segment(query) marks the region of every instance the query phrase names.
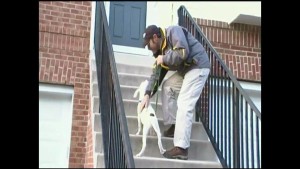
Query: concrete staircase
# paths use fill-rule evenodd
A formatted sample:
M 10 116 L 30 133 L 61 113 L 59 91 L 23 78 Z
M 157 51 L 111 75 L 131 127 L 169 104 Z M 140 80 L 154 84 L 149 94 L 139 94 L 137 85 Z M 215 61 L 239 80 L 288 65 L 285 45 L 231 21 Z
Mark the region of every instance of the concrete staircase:
M 189 149 L 189 160 L 166 159 L 159 153 L 159 149 L 157 143 L 157 138 L 155 134 L 147 137 L 147 146 L 143 157 L 134 157 L 135 164 L 136 168 L 222 168 L 222 167 L 203 127 L 202 123 L 197 122 L 193 122 L 191 138 L 191 145 Z M 140 151 L 142 144 L 142 136 L 140 135 L 136 136 L 137 128 L 137 120 L 136 109 L 138 102 L 137 98 L 133 98 L 134 91 L 138 88 L 139 84 L 150 76 L 151 72 L 152 61 L 150 61 L 148 67 L 121 63 L 116 58 L 119 80 L 121 89 L 125 112 L 127 119 L 128 130 L 130 135 L 131 144 L 133 155 L 135 155 Z M 99 168 L 105 167 L 104 162 L 104 158 L 102 146 L 102 138 L 100 114 L 98 113 L 99 103 L 99 99 L 97 79 L 95 64 L 95 60 L 93 58 L 91 61 L 92 66 L 91 67 L 92 87 L 91 91 L 92 97 L 93 123 L 94 137 L 94 155 L 95 153 L 94 162 L 94 167 Z M 164 126 L 162 118 L 162 108 L 160 96 L 160 89 L 158 93 L 159 94 L 158 105 L 156 114 L 158 118 L 161 131 L 161 133 L 170 126 Z M 171 138 L 162 137 L 162 143 L 165 149 L 167 150 L 173 147 L 173 139 Z M 155 108 L 155 97 L 153 97 L 151 101 L 153 107 Z M 134 64 L 139 62 L 131 57 L 135 61 Z M 167 77 L 173 73 L 169 72 Z

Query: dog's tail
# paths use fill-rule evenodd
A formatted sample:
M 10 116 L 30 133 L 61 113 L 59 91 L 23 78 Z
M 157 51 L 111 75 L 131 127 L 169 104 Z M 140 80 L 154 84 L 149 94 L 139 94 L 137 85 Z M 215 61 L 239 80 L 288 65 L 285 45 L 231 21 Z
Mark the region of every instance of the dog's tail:
M 137 88 L 133 96 L 135 99 L 137 96 L 139 91 L 139 87 L 138 90 Z

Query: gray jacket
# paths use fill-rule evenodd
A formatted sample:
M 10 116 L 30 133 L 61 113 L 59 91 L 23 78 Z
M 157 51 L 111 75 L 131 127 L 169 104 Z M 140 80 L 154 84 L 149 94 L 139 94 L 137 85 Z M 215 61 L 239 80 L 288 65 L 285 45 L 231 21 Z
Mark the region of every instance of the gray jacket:
M 167 45 L 163 52 L 162 51 L 163 57 L 163 65 L 167 66 L 169 69 L 162 68 L 162 72 L 160 74 L 161 77 L 157 77 L 158 75 L 157 70 L 153 70 L 153 72 L 149 79 L 149 83 L 146 90 L 146 94 L 149 94 L 150 96 L 154 95 L 157 89 L 164 77 L 168 70 L 176 71 L 183 76 L 190 70 L 193 69 L 210 68 L 211 67 L 209 59 L 204 47 L 200 44 L 198 40 L 194 38 L 192 34 L 188 32 L 187 41 L 184 33 L 182 29 L 186 29 L 180 26 L 170 26 L 165 30 L 166 36 Z M 189 67 L 185 63 L 188 56 L 193 58 L 193 62 Z M 159 78 L 159 84 L 156 83 Z M 190 46 L 189 48 L 188 43 Z

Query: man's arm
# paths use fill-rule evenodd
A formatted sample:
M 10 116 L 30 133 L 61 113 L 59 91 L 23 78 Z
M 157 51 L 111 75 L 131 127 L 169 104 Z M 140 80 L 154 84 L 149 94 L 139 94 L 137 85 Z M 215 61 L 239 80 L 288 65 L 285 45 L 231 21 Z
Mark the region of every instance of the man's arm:
M 163 57 L 163 63 L 167 65 L 179 65 L 185 60 L 186 60 L 188 55 L 190 51 L 189 50 L 188 43 L 185 36 L 183 31 L 181 27 L 176 27 L 171 30 L 170 33 L 170 42 L 172 43 L 173 49 L 171 49 L 168 51 L 166 53 Z
M 147 93 L 150 97 L 151 95 L 151 94 L 154 88 L 155 82 L 156 82 L 158 78 L 157 75 L 158 77 L 156 70 L 156 64 L 155 62 L 152 69 L 152 73 L 149 79 L 149 82 L 147 87 L 146 88 L 145 96 Z

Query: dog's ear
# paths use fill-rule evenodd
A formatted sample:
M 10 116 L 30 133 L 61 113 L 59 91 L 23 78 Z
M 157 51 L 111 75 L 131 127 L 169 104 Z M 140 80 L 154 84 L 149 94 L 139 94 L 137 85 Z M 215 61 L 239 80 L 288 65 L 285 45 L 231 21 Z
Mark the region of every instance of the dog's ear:
M 139 91 L 139 88 L 137 88 L 133 96 L 135 98 L 136 98 Z

